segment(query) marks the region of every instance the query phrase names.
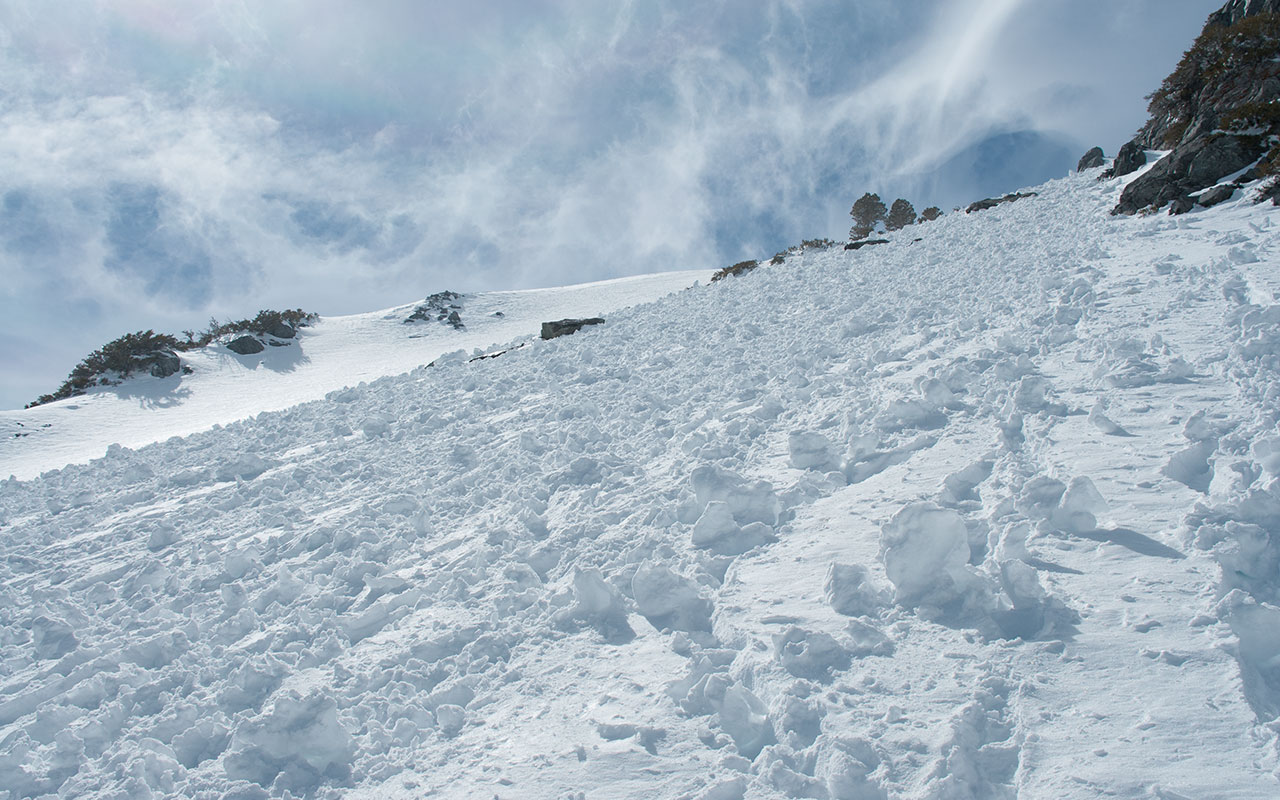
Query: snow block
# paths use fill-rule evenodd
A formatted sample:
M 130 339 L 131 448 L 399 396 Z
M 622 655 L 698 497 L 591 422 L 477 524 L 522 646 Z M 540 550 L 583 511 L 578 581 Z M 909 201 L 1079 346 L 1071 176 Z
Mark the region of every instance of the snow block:
M 838 613 L 849 616 L 865 616 L 876 617 L 887 603 L 888 599 L 886 592 L 875 584 L 868 569 L 861 565 L 832 563 L 828 569 L 824 583 L 824 597 L 828 604 Z
M 228 779 L 243 780 L 279 791 L 286 789 L 297 794 L 308 793 L 325 781 L 345 781 L 349 776 L 355 741 L 338 721 L 335 701 L 317 690 L 304 696 L 294 691 L 278 695 L 269 710 L 241 724 L 234 735 L 230 751 L 222 760 Z
M 791 465 L 797 469 L 808 470 L 830 467 L 834 461 L 832 445 L 826 437 L 816 432 L 800 431 L 794 431 L 789 434 L 788 443 Z
M 740 524 L 759 522 L 769 526 L 776 526 L 780 505 L 772 485 L 766 481 L 749 482 L 731 471 L 712 465 L 705 465 L 695 469 L 691 476 L 691 485 L 699 507 L 704 510 L 708 503 L 715 501 L 726 503 L 733 518 Z
M 774 742 L 774 734 L 765 705 L 758 697 L 740 683 L 735 683 L 726 689 L 719 713 L 719 725 L 732 739 L 739 753 L 749 759 L 754 759 L 764 747 Z
M 632 579 L 632 594 L 639 612 L 657 628 L 690 631 L 703 631 L 711 629 L 711 615 L 713 606 L 710 600 L 701 596 L 698 585 L 661 564 L 647 562 L 640 565 Z
M 784 669 L 799 678 L 828 682 L 835 673 L 849 669 L 851 656 L 848 650 L 829 634 L 811 631 L 792 626 L 782 633 L 773 635 L 775 656 Z
M 895 587 L 895 601 L 904 607 L 936 609 L 941 612 L 956 611 L 990 592 L 985 582 L 968 564 L 970 551 L 968 530 L 963 518 L 956 512 L 941 508 L 931 503 L 918 503 L 905 506 L 881 531 L 881 555 L 889 579 Z

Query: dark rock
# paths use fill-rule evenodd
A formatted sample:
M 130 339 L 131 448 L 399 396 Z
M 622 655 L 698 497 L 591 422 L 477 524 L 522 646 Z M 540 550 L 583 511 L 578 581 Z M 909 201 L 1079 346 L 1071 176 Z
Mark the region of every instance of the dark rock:
M 989 198 L 972 203 L 965 210 L 966 215 L 973 212 L 991 209 L 1003 204 L 1009 203 L 1026 198 L 1037 196 L 1037 192 L 1023 192 L 1007 194 L 999 198 Z
M 265 349 L 263 344 L 256 337 L 246 335 L 238 338 L 230 342 L 226 345 L 231 351 L 240 355 L 248 355 L 261 352 Z
M 168 351 L 154 353 L 150 358 L 151 364 L 149 372 L 153 376 L 157 378 L 164 378 L 177 373 L 182 369 L 181 361 L 175 353 Z
M 406 324 L 410 323 L 435 321 L 450 325 L 456 330 L 464 330 L 465 326 L 459 312 L 464 309 L 462 302 L 463 296 L 458 293 L 446 290 L 429 296 L 425 299 L 424 303 L 416 307 L 412 314 L 404 320 Z
M 848 251 L 851 250 L 855 251 L 867 246 L 886 244 L 890 243 L 890 240 L 884 239 L 867 239 L 848 243 L 843 248 Z
M 1105 155 L 1102 147 L 1094 147 L 1085 153 L 1078 163 L 1077 168 L 1077 172 L 1082 172 L 1088 169 L 1092 169 L 1104 166 L 1105 162 Z
M 1126 187 L 1116 208 L 1113 213 L 1131 214 L 1148 207 L 1159 208 L 1175 200 L 1213 185 L 1227 175 L 1245 168 L 1262 155 L 1264 147 L 1260 137 L 1223 134 L 1213 134 L 1195 139 L 1180 145 L 1154 165 L 1148 172 L 1136 179 Z
M 1234 183 L 1237 185 L 1244 185 L 1261 179 L 1262 175 L 1256 166 L 1248 169 L 1235 179 Z
M 1196 202 L 1189 196 L 1181 196 L 1174 199 L 1169 203 L 1170 209 L 1169 214 L 1176 215 L 1184 214 L 1192 210 Z
M 1146 159 L 1145 148 L 1136 141 L 1130 141 L 1123 145 L 1117 153 L 1113 166 L 1110 172 L 1111 176 L 1118 177 L 1127 175 L 1146 165 Z
M 1236 190 L 1236 186 L 1231 184 L 1227 184 L 1214 187 L 1202 193 L 1197 199 L 1198 204 L 1206 208 L 1211 207 L 1231 199 Z
M 587 326 L 601 324 L 606 321 L 602 318 L 587 318 L 583 319 L 565 319 L 541 323 L 541 339 L 548 340 L 575 333 Z
M 270 335 L 278 338 L 289 339 L 296 337 L 296 329 L 281 320 L 276 320 L 269 325 L 265 332 Z

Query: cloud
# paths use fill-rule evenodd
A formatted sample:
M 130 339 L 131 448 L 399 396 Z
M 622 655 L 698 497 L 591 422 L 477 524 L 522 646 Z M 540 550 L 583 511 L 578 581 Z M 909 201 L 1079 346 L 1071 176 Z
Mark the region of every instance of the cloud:
M 1192 0 L 1138 0 L 1117 12 L 1108 1 L 952 0 L 905 4 L 882 0 L 766 0 L 754 5 L 640 0 L 607 5 L 583 0 L 481 0 L 465 4 L 297 0 L 252 5 L 235 0 L 72 0 L 55 21 L 37 0 L 12 0 L 0 12 L 0 175 L 0 336 L 8 406 L 54 387 L 81 355 L 129 329 L 184 329 L 272 305 L 348 314 L 404 302 L 444 288 L 468 290 L 546 286 L 657 270 L 712 266 L 771 253 L 803 238 L 844 235 L 850 199 L 869 189 L 943 205 L 972 198 L 988 179 L 1039 181 L 1072 146 L 1117 145 L 1141 119 L 1140 96 L 1156 84 L 1210 9 Z M 1141 19 L 1141 57 L 1122 51 Z M 975 165 L 1005 154 L 1000 170 Z

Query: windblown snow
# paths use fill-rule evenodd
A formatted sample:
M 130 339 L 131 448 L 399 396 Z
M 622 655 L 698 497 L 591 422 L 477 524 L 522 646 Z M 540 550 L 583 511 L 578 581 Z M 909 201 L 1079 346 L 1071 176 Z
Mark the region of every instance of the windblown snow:
M 855 252 L 807 250 L 778 265 L 611 313 L 606 324 L 474 362 L 461 355 L 243 421 L 74 465 L 0 487 L 0 797 L 637 798 L 1260 798 L 1280 795 L 1280 304 L 1280 210 L 1243 199 L 1182 216 L 1110 217 L 1122 184 L 1088 174 L 1045 184 L 1033 198 L 904 230 L 892 243 Z M 71 442 L 42 457 L 40 470 L 84 456 Z M 27 450 L 5 450 L 5 473 L 22 465 Z M 302 397 L 283 383 L 276 409 Z

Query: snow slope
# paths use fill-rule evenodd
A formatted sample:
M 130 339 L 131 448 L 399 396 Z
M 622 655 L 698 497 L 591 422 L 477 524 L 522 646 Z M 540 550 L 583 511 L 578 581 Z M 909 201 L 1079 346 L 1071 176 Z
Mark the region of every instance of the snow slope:
M 30 479 L 43 471 L 103 456 L 110 444 L 135 447 L 203 430 L 323 397 L 326 393 L 382 377 L 403 373 L 454 350 L 470 351 L 537 337 L 541 321 L 605 314 L 710 280 L 711 270 L 698 270 L 631 277 L 566 287 L 472 294 L 464 297 L 463 331 L 436 322 L 403 324 L 416 304 L 356 315 L 323 318 L 287 347 L 271 348 L 262 353 L 242 357 L 220 346 L 181 354 L 193 373 L 161 379 L 138 375 L 120 386 L 98 389 L 86 395 L 26 410 L 0 411 L 0 474 Z
M 469 363 L 459 357 L 256 418 L 2 485 L 0 505 L 0 796 L 468 798 L 1260 798 L 1280 795 L 1275 723 L 1280 706 L 1280 330 L 1277 208 L 1239 200 L 1181 217 L 1110 217 L 1121 185 L 1088 174 L 1039 186 L 1039 196 L 970 216 L 952 215 L 875 249 L 818 252 L 610 315 L 609 325 Z

